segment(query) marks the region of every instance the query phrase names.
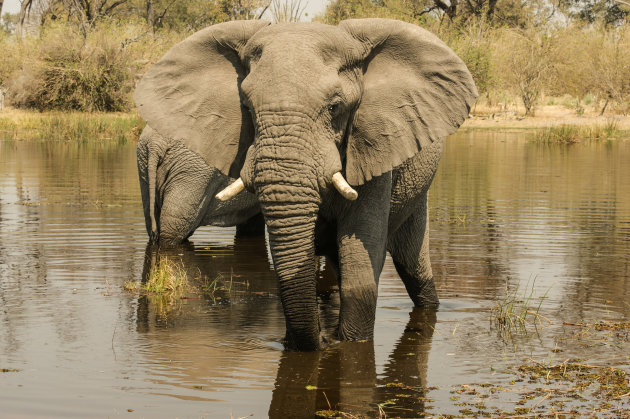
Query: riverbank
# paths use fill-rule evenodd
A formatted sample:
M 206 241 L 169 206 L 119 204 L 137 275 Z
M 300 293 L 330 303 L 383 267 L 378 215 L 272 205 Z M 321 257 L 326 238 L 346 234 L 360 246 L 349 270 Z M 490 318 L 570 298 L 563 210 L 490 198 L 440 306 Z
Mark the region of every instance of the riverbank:
M 539 129 L 562 125 L 589 126 L 603 126 L 613 120 L 620 131 L 630 131 L 630 116 L 609 114 L 599 115 L 600 111 L 595 109 L 588 109 L 579 117 L 574 109 L 559 105 L 538 106 L 534 116 L 524 117 L 524 109 L 502 111 L 478 105 L 471 112 L 472 117 L 466 120 L 462 126 L 463 129 L 483 129 L 516 130 Z
M 34 139 L 43 140 L 82 141 L 92 140 L 125 142 L 137 140 L 144 126 L 143 120 L 135 113 L 95 113 L 73 112 L 43 112 L 6 108 L 0 112 L 0 140 L 30 140 Z
M 98 140 L 137 141 L 145 123 L 136 112 L 122 113 L 45 112 L 6 108 L 0 112 L 0 139 L 9 140 L 39 139 L 44 140 L 72 140 L 77 141 Z M 623 137 L 630 137 L 630 116 L 610 115 L 599 116 L 597 111 L 587 112 L 578 117 L 573 109 L 555 105 L 538 107 L 535 116 L 522 117 L 522 112 L 512 111 L 499 111 L 478 106 L 472 110 L 472 117 L 465 121 L 461 129 L 513 131 L 530 130 L 537 130 L 564 125 L 583 127 L 601 127 L 614 123 L 616 130 L 620 131 Z

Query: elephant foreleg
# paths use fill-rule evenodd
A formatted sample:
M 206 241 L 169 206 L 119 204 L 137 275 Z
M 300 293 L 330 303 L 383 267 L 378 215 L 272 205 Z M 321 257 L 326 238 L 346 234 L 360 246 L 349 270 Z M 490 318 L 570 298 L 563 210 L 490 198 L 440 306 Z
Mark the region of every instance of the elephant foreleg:
M 389 239 L 388 248 L 397 271 L 403 282 L 410 297 L 416 306 L 438 305 L 439 301 L 436 291 L 429 256 L 429 235 L 427 211 L 427 197 L 425 192 L 418 208 L 412 214 Z
M 340 283 L 340 292 L 341 304 L 339 322 L 339 338 L 345 340 L 353 340 L 372 339 L 374 326 L 377 298 L 378 280 L 384 264 L 388 214 L 390 206 L 389 196 L 381 191 L 391 189 L 391 175 L 385 174 L 371 181 L 359 190 L 359 199 L 353 202 L 350 207 L 338 221 L 337 238 L 339 253 Z

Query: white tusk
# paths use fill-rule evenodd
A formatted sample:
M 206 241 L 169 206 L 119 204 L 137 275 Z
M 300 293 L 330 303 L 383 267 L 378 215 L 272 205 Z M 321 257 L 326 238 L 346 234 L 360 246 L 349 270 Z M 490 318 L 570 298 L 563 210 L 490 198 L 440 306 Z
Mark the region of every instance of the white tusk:
M 332 177 L 332 181 L 335 187 L 343 197 L 349 200 L 353 201 L 357 199 L 358 193 L 348 184 L 343 176 L 340 172 L 336 172 Z
M 224 189 L 215 196 L 217 199 L 224 202 L 233 198 L 245 189 L 244 183 L 240 177 L 235 181 Z

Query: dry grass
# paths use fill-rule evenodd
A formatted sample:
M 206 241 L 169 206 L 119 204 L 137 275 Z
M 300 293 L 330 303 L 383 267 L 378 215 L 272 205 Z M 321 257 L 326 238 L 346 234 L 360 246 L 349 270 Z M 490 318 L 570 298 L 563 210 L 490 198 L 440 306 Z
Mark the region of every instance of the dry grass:
M 618 137 L 621 133 L 618 124 L 615 120 L 609 120 L 605 123 L 600 125 L 585 126 L 564 124 L 556 126 L 548 127 L 536 133 L 534 137 L 535 141 L 544 143 L 571 144 L 586 140 L 604 140 Z
M 144 126 L 143 120 L 136 113 L 118 113 L 48 112 L 43 113 L 39 112 L 11 109 L 5 109 L 0 114 L 0 139 L 9 140 L 34 139 L 39 140 L 83 141 L 98 140 L 114 140 L 122 143 L 137 140 Z

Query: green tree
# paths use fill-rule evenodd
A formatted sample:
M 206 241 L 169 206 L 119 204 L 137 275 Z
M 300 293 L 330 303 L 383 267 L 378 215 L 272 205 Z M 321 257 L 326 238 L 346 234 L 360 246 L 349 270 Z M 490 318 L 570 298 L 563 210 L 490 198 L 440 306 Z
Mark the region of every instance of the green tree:
M 630 13 L 630 3 L 625 0 L 559 0 L 559 5 L 567 16 L 590 24 L 598 22 L 602 22 L 608 25 L 613 25 L 617 26 L 623 23 L 628 17 Z

